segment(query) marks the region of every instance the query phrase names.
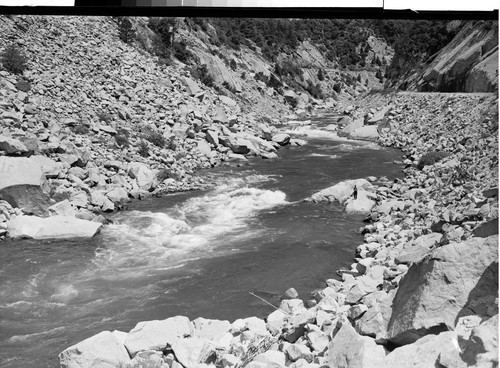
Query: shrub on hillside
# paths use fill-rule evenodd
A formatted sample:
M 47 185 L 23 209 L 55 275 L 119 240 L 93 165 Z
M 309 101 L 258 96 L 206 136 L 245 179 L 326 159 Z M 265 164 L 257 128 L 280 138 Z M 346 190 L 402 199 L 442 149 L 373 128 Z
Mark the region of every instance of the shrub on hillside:
M 135 30 L 133 30 L 131 21 L 127 17 L 123 17 L 119 23 L 119 38 L 124 42 L 128 44 L 132 43 L 135 37 Z
M 269 79 L 262 73 L 264 72 L 259 72 L 255 74 L 254 78 L 255 80 L 264 82 L 267 85 L 269 83 Z
M 321 69 L 319 69 L 317 75 L 319 81 L 324 81 L 325 79 L 325 74 L 323 70 Z
M 231 69 L 234 71 L 237 69 L 237 65 L 235 60 L 233 59 L 231 59 L 230 64 Z
M 167 142 L 166 138 L 160 133 L 158 132 L 152 132 L 148 134 L 147 134 L 145 138 L 150 142 L 156 146 L 162 148 L 163 148 L 166 146 Z
M 140 155 L 143 157 L 148 157 L 149 155 L 149 148 L 147 142 L 143 140 L 141 140 L 139 144 L 138 151 L 139 155 Z
M 418 163 L 417 168 L 421 171 L 425 166 L 432 165 L 440 161 L 446 157 L 449 156 L 449 153 L 445 152 L 436 151 L 432 151 L 422 156 Z
M 89 128 L 86 124 L 82 123 L 81 123 L 77 125 L 72 129 L 75 134 L 84 135 L 89 133 Z
M 226 81 L 224 81 L 222 85 L 223 85 L 223 87 L 227 89 L 229 91 L 234 94 L 237 92 L 235 88 L 234 88 Z
M 22 79 L 18 81 L 15 86 L 16 86 L 16 89 L 23 92 L 28 92 L 31 88 L 31 84 L 27 81 L 23 79 Z
M 165 168 L 159 171 L 156 176 L 157 180 L 161 183 L 165 180 L 169 178 L 173 178 L 175 179 L 177 177 L 173 172 L 171 169 Z
M 197 79 L 199 79 L 201 83 L 205 84 L 208 87 L 213 87 L 214 85 L 214 81 L 211 75 L 209 74 L 208 69 L 206 64 L 202 65 L 196 69 Z
M 110 124 L 112 121 L 112 117 L 109 113 L 102 111 L 98 113 L 97 116 L 99 120 L 108 123 L 106 124 Z
M 23 52 L 14 44 L 11 44 L 5 48 L 1 55 L 0 60 L 4 68 L 8 71 L 14 74 L 21 74 L 27 67 L 27 60 Z
M 114 138 L 118 146 L 124 148 L 128 148 L 130 145 L 128 140 L 125 136 L 117 134 Z
M 126 129 L 122 128 L 117 128 L 119 129 L 116 129 L 118 135 L 124 136 L 124 137 L 128 138 L 130 136 L 130 132 Z
M 187 49 L 187 44 L 183 41 L 178 42 L 174 43 L 173 48 L 173 55 L 180 61 L 184 63 L 186 63 L 191 59 L 193 58 L 193 54 Z
M 268 81 L 267 85 L 277 90 L 278 89 L 282 87 L 282 84 L 277 78 L 274 74 L 271 74 Z
M 323 93 L 320 85 L 319 84 L 319 83 L 315 85 L 310 81 L 308 81 L 308 85 L 306 88 L 307 92 L 315 98 L 318 99 L 322 99 L 323 97 Z

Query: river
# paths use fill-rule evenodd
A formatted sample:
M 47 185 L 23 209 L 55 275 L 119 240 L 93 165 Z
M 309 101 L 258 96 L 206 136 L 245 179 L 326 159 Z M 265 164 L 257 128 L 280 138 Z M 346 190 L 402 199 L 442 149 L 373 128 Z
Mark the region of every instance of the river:
M 105 226 L 92 240 L 57 241 L 9 240 L 0 244 L 0 367 L 58 367 L 57 354 L 69 346 L 103 330 L 129 331 L 139 321 L 165 318 L 176 315 L 234 320 L 241 317 L 256 316 L 263 318 L 274 309 L 248 293 L 253 292 L 275 305 L 279 305 L 281 295 L 291 286 L 306 300 L 314 289 L 323 288 L 325 279 L 336 277 L 336 269 L 350 267 L 356 246 L 363 242 L 359 231 L 364 216 L 346 214 L 338 204 L 319 204 L 302 201 L 313 193 L 343 180 L 370 176 L 394 178 L 402 176 L 401 167 L 392 162 L 401 158 L 399 150 L 379 147 L 373 143 L 342 140 L 333 133 L 321 130 L 330 122 L 328 118 L 313 120 L 313 126 L 290 126 L 289 130 L 308 141 L 307 145 L 300 147 L 284 147 L 279 150 L 279 158 L 271 160 L 255 159 L 240 167 L 224 166 L 206 171 L 207 180 L 213 180 L 218 184 L 211 190 L 181 193 L 132 203 L 127 210 L 113 215 L 114 224 Z

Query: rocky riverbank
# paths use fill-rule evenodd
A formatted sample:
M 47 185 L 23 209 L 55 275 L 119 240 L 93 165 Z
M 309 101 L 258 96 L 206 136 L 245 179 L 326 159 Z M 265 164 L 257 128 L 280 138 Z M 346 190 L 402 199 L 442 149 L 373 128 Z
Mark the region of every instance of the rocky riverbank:
M 265 117 L 243 108 L 242 104 L 192 79 L 184 64 L 163 65 L 150 55 L 118 40 L 116 24 L 107 18 L 73 17 L 3 17 L 0 22 L 1 41 L 5 44 L 12 40 L 27 53 L 28 67 L 21 76 L 0 70 L 0 121 L 0 236 L 44 238 L 91 237 L 100 228 L 87 224 L 88 231 L 81 231 L 81 221 L 106 222 L 104 214 L 123 208 L 128 201 L 157 194 L 202 188 L 208 184 L 195 175 L 196 170 L 215 166 L 225 162 L 243 163 L 250 157 L 275 158 L 277 149 L 284 144 L 302 144 L 279 132 L 270 124 L 279 111 L 289 109 L 283 104 L 273 102 L 274 110 L 266 108 Z M 28 224 L 41 223 L 46 216 L 54 216 L 50 233 L 34 231 Z M 55 230 L 62 227 L 73 228 L 64 234 Z
M 406 178 L 392 182 L 377 178 L 378 187 L 360 179 L 354 183 L 359 187 L 357 200 L 369 196 L 366 224 L 362 230 L 366 241 L 357 248 L 356 259 L 351 270 L 341 270 L 341 280 L 327 280 L 327 287 L 312 293 L 311 298 L 300 299 L 293 288 L 287 291 L 280 306 L 264 320 L 252 317 L 231 322 L 198 318 L 191 322 L 185 317 L 170 317 L 165 320 L 140 322 L 129 332 L 103 332 L 69 348 L 60 354 L 61 365 L 69 367 L 87 367 L 96 362 L 104 366 L 207 367 L 213 366 L 232 367 L 427 367 L 431 366 L 456 367 L 476 366 L 491 367 L 498 365 L 498 219 L 498 108 L 495 95 L 442 94 L 404 94 L 369 96 L 351 111 L 354 116 L 366 114 L 369 109 L 390 106 L 377 125 L 381 144 L 403 148 Z M 328 197 L 349 204 L 352 182 L 328 191 Z

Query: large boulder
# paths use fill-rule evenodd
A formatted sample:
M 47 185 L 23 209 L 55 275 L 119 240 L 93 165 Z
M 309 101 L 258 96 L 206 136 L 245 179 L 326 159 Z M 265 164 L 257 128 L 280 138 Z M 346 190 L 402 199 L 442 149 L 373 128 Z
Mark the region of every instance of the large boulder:
M 498 367 L 498 313 L 496 315 L 485 321 L 472 330 L 470 337 L 461 347 L 462 349 L 460 356 L 464 363 L 464 367 L 468 366 L 485 367 Z
M 46 178 L 57 178 L 59 174 L 63 171 L 63 166 L 61 162 L 56 162 L 56 161 L 45 156 L 39 155 L 34 155 L 29 158 L 29 160 L 41 166 L 41 168 Z
M 6 137 L 2 135 L 0 135 L 0 151 L 4 151 L 7 155 L 19 155 L 28 153 L 29 150 L 27 148 L 22 142 L 17 139 Z
M 363 190 L 358 190 L 357 199 L 349 198 L 345 203 L 345 208 L 346 212 L 351 213 L 361 213 L 368 214 L 375 205 L 375 201 L 367 195 L 369 193 Z
M 146 191 L 149 191 L 155 188 L 157 183 L 156 177 L 156 173 L 152 170 L 145 164 L 138 162 L 131 162 L 128 166 L 128 173 L 131 178 L 136 180 L 139 188 Z
M 106 193 L 107 197 L 114 203 L 122 204 L 127 202 L 130 201 L 127 191 L 123 188 L 114 188 Z
M 217 320 L 207 319 L 200 317 L 193 321 L 195 337 L 202 338 L 209 340 L 212 340 L 223 335 L 229 331 L 231 326 L 230 322 L 226 320 Z
M 379 135 L 378 130 L 376 125 L 368 125 L 370 126 L 365 126 L 352 130 L 349 135 L 352 139 L 364 140 L 375 141 L 379 138 Z
M 333 339 L 329 347 L 328 354 L 328 366 L 338 368 L 375 368 L 384 367 L 386 355 L 385 350 L 382 346 L 376 344 L 372 338 L 359 335 L 349 323 L 344 323 Z
M 191 96 L 193 96 L 198 93 L 201 92 L 201 89 L 197 82 L 196 82 L 190 78 L 186 77 L 185 76 L 182 80 L 186 87 L 188 92 Z
M 127 351 L 118 338 L 109 331 L 104 331 L 66 349 L 59 354 L 60 366 L 66 368 L 111 368 L 120 367 L 128 363 L 130 359 Z
M 177 339 L 172 345 L 172 349 L 178 361 L 186 368 L 195 368 L 200 363 L 204 363 L 215 357 L 215 345 L 206 339 L 189 337 L 191 338 Z
M 353 121 L 346 117 L 343 123 L 347 122 L 347 125 L 342 129 L 338 131 L 338 135 L 341 137 L 347 137 L 356 129 L 363 127 L 364 123 L 363 119 L 360 118 Z
M 457 334 L 453 331 L 448 331 L 435 335 L 431 334 L 423 337 L 415 342 L 411 344 L 397 348 L 387 355 L 386 362 L 386 368 L 417 368 L 442 367 L 438 361 L 441 354 L 454 354 L 458 357 L 458 349 Z
M 387 340 L 387 329 L 391 315 L 391 307 L 395 294 L 395 290 L 392 290 L 388 293 L 381 291 L 376 291 L 365 296 L 362 300 L 363 304 L 367 306 L 368 310 L 356 321 L 356 329 L 360 334 L 369 336 L 375 338 L 376 342 L 381 343 L 385 343 Z
M 45 182 L 45 177 L 41 165 L 37 162 L 28 158 L 20 157 L 6 157 L 0 156 L 0 198 L 9 202 L 11 206 L 21 208 L 25 213 L 39 215 L 43 215 L 48 207 L 51 205 L 50 198 L 44 191 L 42 187 Z
M 125 347 L 133 358 L 139 351 L 146 350 L 163 350 L 169 345 L 171 346 L 181 338 L 194 335 L 194 330 L 192 325 L 188 318 L 183 316 L 176 316 L 162 320 L 158 320 L 139 322 L 129 333 L 125 341 Z
M 289 144 L 290 140 L 290 135 L 285 133 L 280 133 L 273 136 L 272 137 L 272 141 L 277 143 L 282 146 Z
M 393 310 L 388 329 L 388 339 L 396 345 L 410 344 L 428 333 L 434 333 L 454 328 L 459 317 L 474 314 L 487 317 L 491 312 L 488 307 L 494 304 L 498 294 L 498 235 L 486 238 L 474 238 L 458 243 L 451 243 L 435 250 L 418 263 L 412 265 L 400 284 L 393 303 Z
M 373 191 L 373 187 L 371 183 L 365 179 L 356 179 L 352 180 L 348 180 L 340 182 L 332 186 L 322 190 L 312 195 L 310 199 L 315 202 L 332 202 L 337 201 L 344 204 L 348 199 L 353 198 L 354 189 L 356 188 L 358 193 L 358 197 L 361 195 L 367 195 L 367 193 Z
M 46 218 L 42 218 L 35 216 L 25 216 L 21 215 L 14 218 L 7 223 L 8 236 L 12 238 L 54 239 L 83 238 L 92 238 L 100 229 L 102 224 L 97 222 L 93 222 L 76 218 L 71 216 L 65 216 L 59 215 Z

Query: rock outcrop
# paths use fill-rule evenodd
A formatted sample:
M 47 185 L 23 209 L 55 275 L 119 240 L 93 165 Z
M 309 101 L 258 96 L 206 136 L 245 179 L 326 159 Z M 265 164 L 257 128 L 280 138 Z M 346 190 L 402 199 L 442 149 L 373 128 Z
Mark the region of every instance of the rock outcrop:
M 480 21 L 469 21 L 460 31 L 449 44 L 444 47 L 427 67 L 417 82 L 418 91 L 465 92 L 492 92 L 498 89 L 498 23 L 495 22 L 491 28 L 489 23 Z

